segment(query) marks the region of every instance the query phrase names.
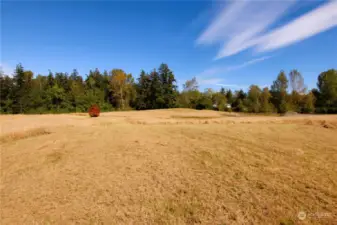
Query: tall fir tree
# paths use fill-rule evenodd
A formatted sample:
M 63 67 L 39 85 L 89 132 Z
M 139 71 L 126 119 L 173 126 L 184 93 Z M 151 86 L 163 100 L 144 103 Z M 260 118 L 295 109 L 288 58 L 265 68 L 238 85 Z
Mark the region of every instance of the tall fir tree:
M 165 102 L 162 89 L 162 83 L 158 72 L 157 72 L 155 68 L 150 74 L 151 85 L 150 86 L 150 96 L 151 108 L 154 109 L 159 109 L 164 107 L 165 103 Z
M 135 85 L 137 93 L 136 103 L 135 105 L 136 109 L 140 109 L 140 110 L 144 109 L 148 109 L 151 108 L 150 94 L 151 80 L 149 75 L 143 70 L 142 70 L 138 79 L 138 83 Z
M 276 108 L 278 113 L 284 113 L 288 111 L 287 95 L 288 81 L 287 77 L 284 71 L 282 70 L 277 77 L 277 78 L 273 83 L 271 87 L 272 102 Z
M 161 64 L 158 71 L 159 71 L 159 74 L 162 85 L 162 91 L 164 102 L 163 108 L 172 108 L 176 106 L 176 100 L 178 92 L 177 91 L 176 81 L 173 73 L 169 68 L 167 64 Z

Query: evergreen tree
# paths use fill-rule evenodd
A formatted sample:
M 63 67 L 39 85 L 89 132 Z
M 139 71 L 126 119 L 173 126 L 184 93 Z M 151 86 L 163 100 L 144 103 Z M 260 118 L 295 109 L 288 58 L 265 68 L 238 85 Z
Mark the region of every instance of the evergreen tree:
M 46 99 L 47 81 L 47 77 L 40 75 L 39 75 L 34 79 L 32 81 L 32 89 L 30 94 L 31 96 L 31 103 L 30 107 L 28 111 L 30 113 L 43 113 L 49 110 L 47 109 L 46 104 L 47 106 Z
M 47 80 L 48 88 L 52 88 L 54 86 L 55 82 L 53 74 L 50 70 L 47 78 Z
M 13 106 L 12 104 L 13 110 L 12 108 L 13 113 L 24 113 L 29 109 L 29 105 L 31 102 L 30 96 L 30 92 L 32 87 L 32 83 L 33 73 L 30 71 L 24 71 L 23 65 L 19 64 L 18 64 L 15 70 L 14 76 L 13 79 Z
M 221 86 L 220 92 L 222 95 L 226 95 L 226 91 L 223 86 L 222 88 Z
M 136 109 L 149 109 L 151 108 L 150 95 L 151 80 L 149 75 L 143 70 L 142 70 L 139 79 L 138 77 L 138 82 L 136 85 L 137 96 L 135 105 Z
M 101 87 L 101 83 L 103 79 L 103 78 L 98 69 L 95 69 L 95 71 L 90 70 L 85 81 L 85 92 L 84 101 L 87 108 L 94 104 L 101 105 L 101 106 L 105 104 L 104 100 L 105 98 L 105 92 Z
M 162 85 L 158 72 L 154 69 L 150 74 L 151 85 L 150 86 L 150 96 L 151 108 L 156 109 L 164 108 L 165 101 L 164 98 L 162 90 Z
M 162 86 L 162 91 L 164 102 L 163 108 L 172 108 L 176 106 L 176 100 L 178 92 L 177 91 L 176 81 L 173 73 L 166 64 L 161 64 L 158 71 L 159 71 L 159 74 Z
M 242 90 L 240 90 L 235 93 L 235 97 L 233 97 L 232 101 L 232 106 L 234 110 L 239 112 L 243 112 L 247 111 L 247 110 L 246 106 L 248 105 L 247 102 L 247 97 L 246 93 Z
M 60 112 L 64 111 L 61 109 L 66 109 L 67 104 L 64 104 L 66 98 L 66 94 L 63 88 L 61 87 L 56 83 L 55 83 L 53 87 L 48 89 L 46 94 L 47 96 L 47 103 L 49 107 L 49 109 L 53 112 Z
M 226 98 L 228 103 L 231 104 L 233 103 L 233 94 L 231 90 L 229 89 L 226 93 Z
M 0 112 L 3 113 L 13 113 L 12 109 L 13 99 L 13 92 L 14 88 L 13 81 L 9 76 L 2 74 L 0 74 Z
M 271 87 L 272 102 L 279 113 L 284 113 L 288 111 L 287 96 L 288 80 L 286 76 L 284 71 L 282 70 L 279 74 L 276 80 L 274 81 L 272 86 Z

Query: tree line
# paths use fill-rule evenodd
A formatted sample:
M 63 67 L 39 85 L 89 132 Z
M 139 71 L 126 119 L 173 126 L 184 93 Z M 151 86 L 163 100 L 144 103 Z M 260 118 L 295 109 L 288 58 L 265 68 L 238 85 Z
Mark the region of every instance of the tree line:
M 290 111 L 301 113 L 337 113 L 337 70 L 331 69 L 319 74 L 317 80 L 317 88 L 310 90 L 306 88 L 302 74 L 298 70 L 293 70 L 287 75 L 284 71 L 280 72 L 270 87 L 261 88 L 257 85 L 251 85 L 247 92 L 240 90 L 234 92 L 229 89 L 221 88 L 218 92 L 208 88 L 201 93 L 196 77 L 186 81 L 183 85 L 183 89 L 179 92 L 174 74 L 167 64 L 161 64 L 158 68 L 149 72 L 141 71 L 140 75 L 136 80 L 131 74 L 119 69 L 108 71 L 90 70 L 85 79 L 74 69 L 70 74 L 61 72 L 52 73 L 50 70 L 47 76 L 40 75 L 34 76 L 32 71 L 24 69 L 19 63 L 11 77 L 1 72 L 0 77 L 0 86 L 1 90 L 0 101 L 0 112 L 5 114 L 30 113 L 51 113 L 86 112 L 91 105 L 98 104 L 102 111 L 127 110 L 134 109 L 138 110 L 172 108 L 213 109 L 221 111 L 230 111 L 260 113 L 283 113 Z

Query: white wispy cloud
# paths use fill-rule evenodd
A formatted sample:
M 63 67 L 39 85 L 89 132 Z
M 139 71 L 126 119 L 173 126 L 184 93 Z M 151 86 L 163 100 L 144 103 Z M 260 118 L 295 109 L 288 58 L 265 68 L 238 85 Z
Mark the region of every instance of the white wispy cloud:
M 205 79 L 198 77 L 197 76 L 198 83 L 201 85 L 217 85 L 218 83 L 223 81 L 225 79 L 219 78 L 208 78 L 210 79 L 204 78 Z
M 241 1 L 231 1 L 215 18 L 197 40 L 197 44 L 205 44 L 224 43 L 217 55 L 216 59 L 221 58 L 235 54 L 252 47 L 256 47 L 257 51 L 261 52 L 275 49 L 287 46 L 329 29 L 337 25 L 337 1 L 330 1 L 315 9 L 278 28 L 273 29 L 267 32 L 268 29 L 285 14 L 290 7 L 294 4 L 295 0 L 283 1 L 252 1 L 245 0 Z
M 215 67 L 210 68 L 205 70 L 198 75 L 201 76 L 209 76 L 217 74 L 223 73 L 240 69 L 246 67 L 250 65 L 256 64 L 256 63 L 264 61 L 272 57 L 273 56 L 265 56 L 263 57 L 262 57 L 250 60 L 238 65 L 231 66 Z
M 236 88 L 242 88 L 243 89 L 248 87 L 245 85 L 230 84 L 226 84 L 218 83 L 214 85 L 225 87 Z
M 245 62 L 241 64 L 232 66 L 216 67 L 210 68 L 205 70 L 197 76 L 198 83 L 201 85 L 215 85 L 219 86 L 232 88 L 237 89 L 244 89 L 248 87 L 249 86 L 232 84 L 227 84 L 221 83 L 225 80 L 222 78 L 216 78 L 213 76 L 225 73 L 231 71 L 240 69 L 256 63 L 261 62 L 268 59 L 272 57 L 273 56 L 263 56 L 265 57 L 256 58 Z
M 261 38 L 260 42 L 259 40 L 258 50 L 261 51 L 271 50 L 287 46 L 327 30 L 337 25 L 337 1 L 333 0 L 314 10 L 294 20 L 280 28 L 274 30 Z
M 0 71 L 4 73 L 5 75 L 12 76 L 12 74 L 14 73 L 14 69 L 16 68 L 14 68 L 9 65 L 5 63 L 0 63 Z
M 256 63 L 264 61 L 272 57 L 273 56 L 265 56 L 263 57 L 262 57 L 250 60 L 250 61 L 245 62 L 240 65 L 232 66 L 227 68 L 227 71 L 231 71 L 240 69 Z

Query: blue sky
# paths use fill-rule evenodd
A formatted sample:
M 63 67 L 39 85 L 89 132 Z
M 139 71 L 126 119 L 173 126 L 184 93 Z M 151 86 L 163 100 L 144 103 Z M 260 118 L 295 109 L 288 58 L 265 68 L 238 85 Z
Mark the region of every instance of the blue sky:
M 297 69 L 302 73 L 309 88 L 315 87 L 318 74 L 326 69 L 337 68 L 337 1 L 299 1 L 293 0 L 275 1 L 120 1 L 4 1 L 1 7 L 1 65 L 5 73 L 10 73 L 20 61 L 25 68 L 31 70 L 36 74 L 46 75 L 49 69 L 55 72 L 70 72 L 76 67 L 84 78 L 90 69 L 110 70 L 114 68 L 121 68 L 137 77 L 142 69 L 148 71 L 158 67 L 161 62 L 167 63 L 174 72 L 180 87 L 185 80 L 196 76 L 201 90 L 208 87 L 218 89 L 222 86 L 233 89 L 245 88 L 252 83 L 262 87 L 270 85 L 282 68 L 288 73 L 292 69 Z

